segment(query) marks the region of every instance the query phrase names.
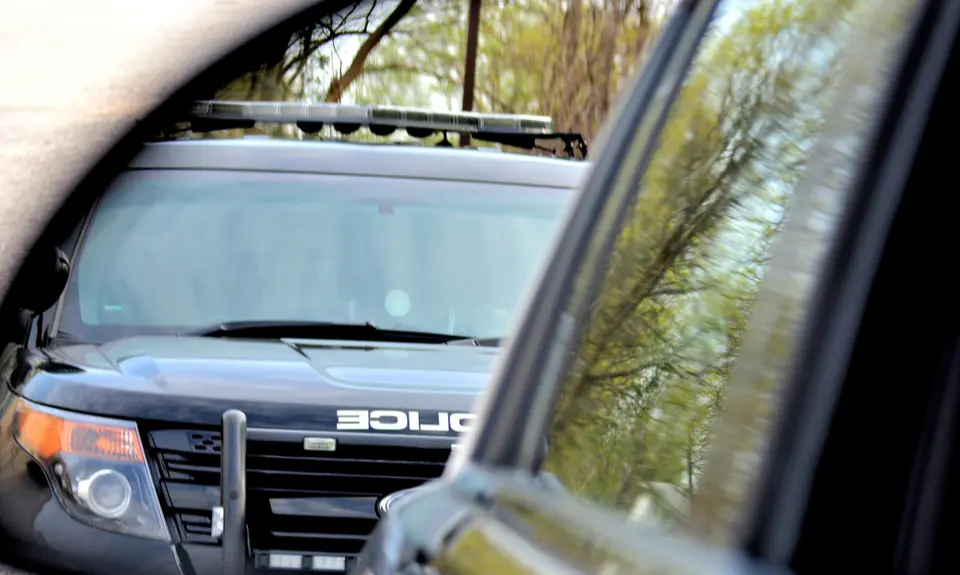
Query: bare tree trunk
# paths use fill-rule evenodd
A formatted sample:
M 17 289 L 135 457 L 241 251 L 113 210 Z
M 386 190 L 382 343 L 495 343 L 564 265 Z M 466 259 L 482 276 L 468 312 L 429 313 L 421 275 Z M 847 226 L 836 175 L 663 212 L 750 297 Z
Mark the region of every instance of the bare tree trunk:
M 361 45 L 346 72 L 332 81 L 325 97 L 325 102 L 338 102 L 349 85 L 361 75 L 367 59 L 370 53 L 391 30 L 406 16 L 416 3 L 416 0 L 401 0 L 394 10 L 374 31 Z
M 634 52 L 632 56 L 638 60 L 643 57 L 651 32 L 651 20 L 650 18 L 651 4 L 650 0 L 640 0 L 637 9 L 639 15 L 640 25 L 640 30 L 637 36 L 635 44 L 633 48 Z
M 583 119 L 584 123 L 583 130 L 590 137 L 594 134 L 605 117 L 610 106 L 611 97 L 614 81 L 615 58 L 619 31 L 619 22 L 622 17 L 622 12 L 618 2 L 614 0 L 606 5 L 603 21 L 600 25 L 600 35 L 598 49 L 590 60 L 596 67 L 592 75 L 592 93 L 590 97 L 590 103 Z
M 480 13 L 482 0 L 470 0 L 469 9 L 465 67 L 462 103 L 462 111 L 472 111 L 474 102 L 474 91 L 476 71 L 477 49 L 479 30 Z M 471 142 L 470 134 L 460 134 L 460 147 L 468 147 Z
M 564 16 L 562 28 L 560 45 L 563 50 L 558 69 L 553 72 L 562 76 L 559 82 L 559 89 L 555 101 L 555 119 L 559 130 L 571 130 L 577 123 L 574 117 L 574 112 L 569 105 L 576 101 L 575 94 L 579 89 L 578 83 L 571 79 L 577 75 L 580 67 L 577 56 L 577 52 L 581 42 L 581 30 L 583 14 L 583 0 L 572 0 Z

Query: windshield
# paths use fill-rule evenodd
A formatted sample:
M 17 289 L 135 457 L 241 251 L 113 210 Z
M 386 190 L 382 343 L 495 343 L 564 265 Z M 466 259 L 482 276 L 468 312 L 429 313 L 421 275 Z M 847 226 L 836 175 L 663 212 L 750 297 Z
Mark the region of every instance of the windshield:
M 60 317 L 59 332 L 87 341 L 105 341 L 130 335 L 177 333 L 222 322 L 263 320 L 292 321 L 371 322 L 381 328 L 488 337 L 504 336 L 524 293 L 545 256 L 573 190 L 470 182 L 327 175 L 226 171 L 141 170 L 124 173 L 103 196 L 85 232 Z

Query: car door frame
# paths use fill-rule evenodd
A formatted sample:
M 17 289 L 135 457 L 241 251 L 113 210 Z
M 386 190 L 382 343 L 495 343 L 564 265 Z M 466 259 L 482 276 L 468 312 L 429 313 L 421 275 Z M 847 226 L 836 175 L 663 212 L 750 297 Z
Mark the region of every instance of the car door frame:
M 612 532 L 599 515 L 588 518 L 577 504 L 544 495 L 529 478 L 536 447 L 546 430 L 556 392 L 557 374 L 565 370 L 572 340 L 586 314 L 572 317 L 565 314 L 575 287 L 584 299 L 594 297 L 602 274 L 594 273 L 589 286 L 574 286 L 581 266 L 594 269 L 610 249 L 630 198 L 630 189 L 642 177 L 660 129 L 718 1 L 683 2 L 638 82 L 619 103 L 616 123 L 608 125 L 595 165 L 520 324 L 479 409 L 478 427 L 465 446 L 463 463 L 446 477 L 453 489 L 475 505 L 467 514 L 489 527 L 487 512 L 496 498 L 553 506 L 552 517 L 577 517 L 607 535 L 607 540 L 625 555 L 649 560 L 657 545 L 633 555 L 630 548 L 638 540 Z M 742 537 L 749 554 L 766 565 L 784 565 L 795 546 L 805 498 L 824 439 L 830 411 L 815 408 L 836 401 L 841 389 L 850 350 L 877 265 L 920 140 L 922 123 L 937 89 L 949 46 L 957 39 L 958 5 L 941 0 L 918 1 L 918 21 L 905 37 L 907 47 L 889 86 L 886 101 L 877 113 L 861 167 L 851 187 L 852 197 L 821 271 L 808 322 L 793 356 L 800 359 L 786 381 L 785 396 L 768 462 L 757 484 L 761 494 Z M 617 167 L 629 161 L 636 169 L 620 171 Z M 793 481 L 784 481 L 783 469 L 795 474 Z M 495 416 L 496 424 L 483 425 Z
M 743 536 L 750 553 L 766 560 L 787 563 L 797 551 L 798 541 L 818 464 L 829 439 L 828 432 L 850 366 L 853 347 L 898 208 L 905 192 L 930 109 L 941 85 L 941 77 L 960 32 L 960 3 L 940 0 L 931 0 L 924 5 L 907 43 L 898 75 L 874 131 L 874 140 L 863 156 L 863 168 L 854 182 L 852 200 L 823 269 L 805 331 L 795 353 L 794 366 L 785 383 L 783 398 L 763 471 L 757 483 L 758 495 Z

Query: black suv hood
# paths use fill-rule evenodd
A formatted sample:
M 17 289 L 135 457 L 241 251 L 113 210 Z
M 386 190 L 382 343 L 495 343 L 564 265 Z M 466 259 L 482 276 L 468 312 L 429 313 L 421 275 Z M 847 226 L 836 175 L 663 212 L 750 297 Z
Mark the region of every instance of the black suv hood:
M 246 412 L 249 426 L 297 429 L 336 430 L 336 409 L 418 411 L 421 422 L 437 421 L 440 412 L 470 413 L 475 399 L 487 383 L 499 349 L 464 345 L 397 344 L 362 342 L 248 340 L 190 337 L 133 337 L 101 345 L 73 344 L 47 349 L 47 358 L 26 375 L 20 393 L 30 400 L 64 409 L 128 419 L 218 425 L 223 411 L 232 407 Z

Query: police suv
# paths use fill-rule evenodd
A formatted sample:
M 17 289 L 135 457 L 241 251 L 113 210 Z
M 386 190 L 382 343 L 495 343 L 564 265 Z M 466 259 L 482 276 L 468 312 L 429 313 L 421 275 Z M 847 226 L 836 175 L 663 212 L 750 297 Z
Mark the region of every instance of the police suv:
M 7 344 L 0 358 L 0 542 L 29 565 L 71 572 L 185 574 L 271 570 L 346 571 L 390 501 L 440 475 L 460 435 L 470 427 L 474 399 L 487 382 L 504 336 L 588 165 L 585 161 L 483 150 L 272 138 L 200 138 L 196 134 L 276 122 L 314 134 L 325 126 L 349 133 L 363 126 L 379 136 L 401 128 L 415 136 L 469 132 L 475 139 L 533 148 L 536 141 L 558 137 L 566 150 L 586 151 L 581 140 L 553 132 L 549 118 L 474 114 L 441 114 L 405 109 L 315 104 L 200 102 L 176 136 L 148 144 L 126 170 L 118 174 L 70 238 L 32 256 L 20 275 L 31 289 L 13 290 L 23 336 Z

